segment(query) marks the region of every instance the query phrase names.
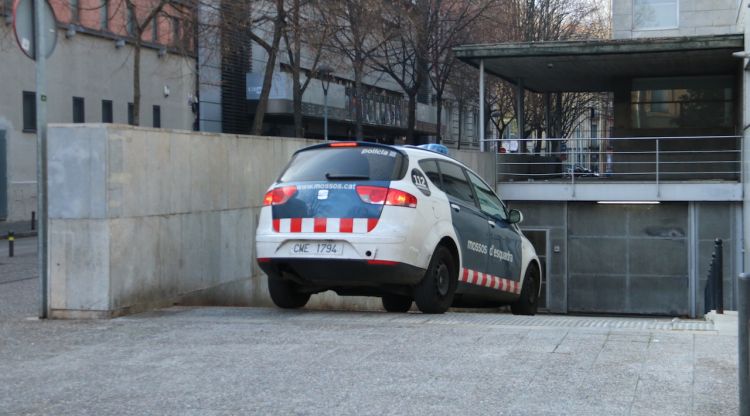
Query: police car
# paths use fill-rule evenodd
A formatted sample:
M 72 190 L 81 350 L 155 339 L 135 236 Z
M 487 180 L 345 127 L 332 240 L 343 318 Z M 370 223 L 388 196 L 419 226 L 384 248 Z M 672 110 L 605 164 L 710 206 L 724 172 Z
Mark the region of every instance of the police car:
M 312 294 L 331 289 L 341 295 L 377 296 L 382 298 L 383 307 L 390 312 L 407 312 L 414 301 L 422 313 L 442 313 L 452 306 L 492 306 L 510 304 L 514 314 L 536 314 L 540 288 L 540 264 L 533 247 L 518 228 L 523 216 L 516 210 L 509 210 L 484 181 L 464 165 L 446 155 L 421 148 L 360 142 L 331 142 L 300 149 L 265 195 L 256 235 L 258 264 L 267 275 L 270 295 L 276 305 L 283 308 L 304 307 Z

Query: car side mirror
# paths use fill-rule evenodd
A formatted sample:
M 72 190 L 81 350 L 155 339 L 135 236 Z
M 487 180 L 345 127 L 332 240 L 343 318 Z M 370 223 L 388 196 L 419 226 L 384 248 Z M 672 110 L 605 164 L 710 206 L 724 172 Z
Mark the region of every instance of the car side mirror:
M 512 224 L 522 223 L 523 219 L 523 215 L 520 211 L 515 209 L 511 209 L 508 214 L 508 222 Z

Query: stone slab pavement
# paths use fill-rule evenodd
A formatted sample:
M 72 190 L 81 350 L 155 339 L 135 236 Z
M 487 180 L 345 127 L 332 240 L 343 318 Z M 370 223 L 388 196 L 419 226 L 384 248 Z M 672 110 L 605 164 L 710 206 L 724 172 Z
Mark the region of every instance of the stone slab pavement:
M 39 292 L 36 249 L 37 238 L 17 238 L 14 243 L 14 257 L 8 257 L 8 241 L 0 240 L 0 320 L 12 317 L 21 317 L 34 316 L 38 315 Z
M 711 323 L 668 319 L 556 316 L 517 317 L 499 312 L 452 312 L 442 315 L 310 310 L 292 311 L 257 308 L 198 308 L 178 307 L 111 320 L 93 321 L 37 321 L 35 298 L 36 281 L 8 279 L 0 267 L 4 283 L 0 282 L 0 415 L 227 415 L 248 414 L 271 415 L 737 415 L 737 333 L 717 331 Z

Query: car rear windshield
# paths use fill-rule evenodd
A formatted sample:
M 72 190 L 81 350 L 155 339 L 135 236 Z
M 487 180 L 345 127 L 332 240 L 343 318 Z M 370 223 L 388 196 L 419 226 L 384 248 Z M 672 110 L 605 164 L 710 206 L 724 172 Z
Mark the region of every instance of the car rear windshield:
M 386 147 L 366 146 L 359 146 L 355 147 L 324 147 L 303 151 L 296 154 L 279 180 L 279 182 L 355 180 L 364 180 L 385 181 L 398 180 L 404 176 L 406 161 L 405 155 L 395 150 Z

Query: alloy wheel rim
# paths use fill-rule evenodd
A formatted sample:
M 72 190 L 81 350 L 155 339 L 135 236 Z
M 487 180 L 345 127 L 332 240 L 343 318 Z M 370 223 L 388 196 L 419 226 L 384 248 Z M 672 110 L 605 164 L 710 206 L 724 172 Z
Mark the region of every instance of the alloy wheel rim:
M 448 267 L 443 263 L 441 263 L 436 270 L 435 274 L 435 278 L 438 295 L 445 296 L 448 294 L 450 283 L 450 277 Z

